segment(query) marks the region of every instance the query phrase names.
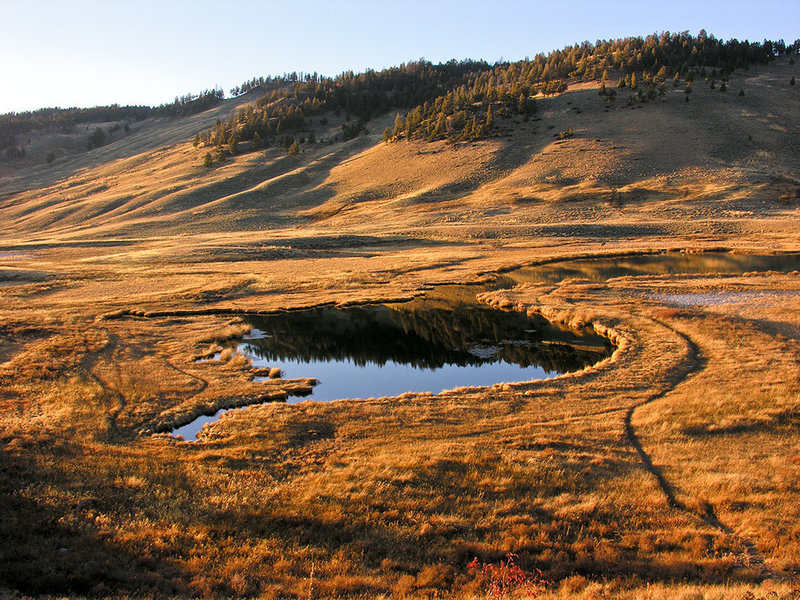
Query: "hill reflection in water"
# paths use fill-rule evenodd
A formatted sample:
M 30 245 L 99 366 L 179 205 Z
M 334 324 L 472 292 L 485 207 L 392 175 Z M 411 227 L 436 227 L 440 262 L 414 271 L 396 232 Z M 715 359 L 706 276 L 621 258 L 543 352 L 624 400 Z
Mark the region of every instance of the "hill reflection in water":
M 474 288 L 466 295 L 451 292 L 450 297 L 428 298 L 401 304 L 363 306 L 343 309 L 322 308 L 262 317 L 247 316 L 246 320 L 256 329 L 265 332 L 265 337 L 240 343 L 238 349 L 251 358 L 255 367 L 280 367 L 286 378 L 314 377 L 321 381 L 311 397 L 315 400 L 392 396 L 411 391 L 437 393 L 445 389 L 464 386 L 488 386 L 496 383 L 546 378 L 583 368 L 609 355 L 612 348 L 606 339 L 588 331 L 580 332 L 556 328 L 543 318 L 531 318 L 520 313 L 499 311 L 474 302 Z
M 769 271 L 788 272 L 800 269 L 800 255 L 794 253 L 765 255 L 739 254 L 724 252 L 684 253 L 675 252 L 671 253 L 618 257 L 607 257 L 566 260 L 516 269 L 498 277 L 498 286 L 509 287 L 521 283 L 558 283 L 569 278 L 587 279 L 600 282 L 613 278 L 627 276 L 702 274 L 738 274 Z

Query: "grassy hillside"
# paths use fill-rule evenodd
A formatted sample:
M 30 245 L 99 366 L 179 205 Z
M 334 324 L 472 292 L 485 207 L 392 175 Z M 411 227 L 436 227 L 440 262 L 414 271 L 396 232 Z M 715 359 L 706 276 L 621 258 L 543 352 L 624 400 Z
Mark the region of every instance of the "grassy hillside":
M 539 99 L 537 117 L 525 123 L 518 117 L 498 121 L 498 134 L 483 141 L 460 143 L 412 141 L 382 142 L 381 133 L 394 115 L 370 121 L 368 134 L 343 142 L 339 132 L 345 117 L 331 114 L 326 126 L 314 124 L 317 143 L 304 145 L 303 153 L 293 158 L 277 147 L 235 155 L 209 168 L 202 166 L 205 149 L 188 143 L 194 134 L 248 99 L 242 96 L 208 112 L 179 120 L 146 120 L 133 135 L 51 166 L 23 169 L 2 179 L 4 198 L 0 210 L 6 234 L 67 237 L 154 236 L 188 232 L 243 231 L 308 224 L 318 227 L 382 227 L 403 231 L 437 225 L 437 235 L 461 235 L 460 228 L 474 226 L 502 231 L 536 225 L 550 229 L 569 219 L 576 228 L 583 208 L 591 205 L 591 221 L 601 228 L 628 217 L 702 229 L 709 218 L 747 228 L 747 216 L 765 211 L 791 214 L 797 206 L 797 88 L 788 84 L 797 68 L 781 58 L 774 64 L 732 74 L 727 93 L 698 81 L 687 104 L 682 87 L 673 88 L 654 102 L 628 104 L 619 98 L 613 104 L 597 93 L 597 84 L 579 84 L 557 97 Z
M 544 572 L 546 598 L 795 598 L 800 567 L 798 419 L 800 347 L 800 278 L 797 273 L 640 274 L 596 282 L 589 272 L 556 282 L 509 274 L 504 289 L 481 292 L 480 301 L 495 308 L 540 314 L 564 327 L 589 325 L 618 345 L 611 359 L 560 378 L 397 397 L 288 405 L 279 400 L 309 385 L 308 379 L 259 381 L 246 358 L 228 353 L 220 362 L 197 362 L 248 329 L 236 313 L 455 295 L 445 284 L 482 282 L 493 273 L 559 259 L 681 251 L 684 258 L 711 248 L 754 253 L 800 251 L 800 116 L 796 67 L 788 56 L 728 73 L 725 91 L 698 76 L 687 101 L 684 82 L 645 102 L 615 86 L 626 70 L 610 65 L 607 87 L 619 90 L 612 103 L 591 75 L 555 95 L 535 95 L 535 115 L 498 111 L 490 134 L 480 139 L 384 139 L 383 133 L 407 107 L 371 116 L 366 133 L 344 140 L 347 111 L 330 108 L 309 117 L 299 153 L 292 157 L 275 141 L 257 150 L 244 138 L 237 155 L 192 141 L 264 98 L 258 89 L 191 117 L 145 119 L 103 147 L 85 151 L 85 130 L 66 140 L 32 133 L 29 155 L 0 173 L 0 565 L 0 596 L 91 598 L 484 598 L 494 591 L 489 570 L 470 568 L 472 561 L 497 567 L 511 552 L 525 573 Z M 227 414 L 191 444 L 160 433 L 199 414 L 260 400 L 276 401 Z M 50 167 L 35 158 L 51 146 L 64 149 Z M 495 597 L 535 597 L 535 586 Z

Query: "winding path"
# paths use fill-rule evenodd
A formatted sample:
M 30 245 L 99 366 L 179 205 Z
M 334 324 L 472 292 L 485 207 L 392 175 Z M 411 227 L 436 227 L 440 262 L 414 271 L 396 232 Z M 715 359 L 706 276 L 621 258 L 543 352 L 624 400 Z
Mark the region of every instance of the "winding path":
M 686 366 L 674 385 L 655 394 L 641 402 L 635 404 L 628 408 L 624 419 L 626 438 L 636 451 L 644 467 L 656 480 L 670 507 L 692 516 L 698 516 L 697 512 L 693 511 L 677 498 L 675 489 L 667 480 L 659 468 L 654 465 L 651 458 L 644 449 L 632 423 L 634 412 L 639 408 L 665 397 L 692 374 L 701 370 L 705 364 L 705 360 L 698 346 L 686 335 L 662 321 L 655 320 L 658 324 L 668 329 L 684 341 L 688 350 Z M 775 574 L 766 564 L 763 556 L 758 550 L 753 542 L 736 533 L 716 516 L 713 506 L 706 502 L 702 502 L 703 512 L 699 517 L 708 525 L 728 535 L 734 536 L 746 550 L 748 565 L 756 566 L 764 577 L 775 578 Z

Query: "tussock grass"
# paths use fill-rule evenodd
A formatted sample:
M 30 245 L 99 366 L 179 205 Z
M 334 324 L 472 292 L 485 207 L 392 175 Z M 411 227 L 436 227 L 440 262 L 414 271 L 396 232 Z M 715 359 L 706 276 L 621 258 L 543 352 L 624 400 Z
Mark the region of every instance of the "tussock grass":
M 513 552 L 525 569 L 541 569 L 551 581 L 550 597 L 685 597 L 698 590 L 719 597 L 740 597 L 764 578 L 787 576 L 797 567 L 793 543 L 794 467 L 775 458 L 790 452 L 796 425 L 796 343 L 775 338 L 728 306 L 726 313 L 668 309 L 638 300 L 629 291 L 666 284 L 657 277 L 616 280 L 605 286 L 576 280 L 556 286 L 528 284 L 484 294 L 481 299 L 502 309 L 535 311 L 571 326 L 591 323 L 620 346 L 612 358 L 581 372 L 549 381 L 358 402 L 269 404 L 227 414 L 194 445 L 144 433 L 163 430 L 220 407 L 249 403 L 251 397 L 278 397 L 300 381 L 255 382 L 245 362 L 195 363 L 198 347 L 231 331 L 227 316 L 82 321 L 79 335 L 72 320 L 19 350 L 4 366 L 6 394 L 18 393 L 17 410 L 2 412 L 4 480 L 21 491 L 0 497 L 12 518 L 1 526 L 22 552 L 4 555 L 3 581 L 27 593 L 101 594 L 307 596 L 313 567 L 313 590 L 320 596 L 472 596 L 481 590 L 465 568 L 475 556 L 490 564 Z M 625 433 L 625 414 L 631 409 L 636 436 L 680 504 L 672 507 L 657 478 L 644 467 Z M 49 513 L 60 525 L 28 531 L 24 524 Z M 729 380 L 733 364 L 756 375 L 745 382 Z M 765 284 L 764 277 L 744 277 L 736 285 Z M 47 564 L 56 565 L 50 578 L 33 576 Z M 794 285 L 792 275 L 779 285 Z
M 590 325 L 619 346 L 613 356 L 599 364 L 553 380 L 325 404 L 272 402 L 227 414 L 195 443 L 182 443 L 162 433 L 202 413 L 281 397 L 313 385 L 311 379 L 254 381 L 255 372 L 240 355 L 201 363 L 246 330 L 234 314 L 412 298 L 435 284 L 486 283 L 486 274 L 521 265 L 570 257 L 709 248 L 798 250 L 796 210 L 775 200 L 792 186 L 798 165 L 787 134 L 761 132 L 758 117 L 796 129 L 797 110 L 770 82 L 784 76 L 779 65 L 740 74 L 749 89 L 743 100 L 698 88 L 688 108 L 681 102 L 612 111 L 599 120 L 594 89 L 541 103 L 557 131 L 573 126 L 576 136 L 558 145 L 533 122 L 514 136 L 468 145 L 381 144 L 377 134 L 309 152 L 291 163 L 266 153 L 242 155 L 206 173 L 188 143 L 93 168 L 3 199 L 3 246 L 19 253 L 10 268 L 33 275 L 2 282 L 0 313 L 0 595 L 135 598 L 482 597 L 486 591 L 466 567 L 475 558 L 494 565 L 513 552 L 524 570 L 542 569 L 552 598 L 697 598 L 792 597 L 798 565 L 797 415 L 800 312 L 796 295 L 752 294 L 746 302 L 675 307 L 664 300 L 671 293 L 799 290 L 798 274 L 624 277 L 601 283 L 575 278 L 551 284 L 521 281 L 505 290 L 473 290 L 495 308 L 539 313 L 564 326 Z M 572 100 L 588 104 L 580 116 L 559 112 Z M 743 147 L 749 129 L 758 143 Z M 738 119 L 744 109 L 758 118 Z

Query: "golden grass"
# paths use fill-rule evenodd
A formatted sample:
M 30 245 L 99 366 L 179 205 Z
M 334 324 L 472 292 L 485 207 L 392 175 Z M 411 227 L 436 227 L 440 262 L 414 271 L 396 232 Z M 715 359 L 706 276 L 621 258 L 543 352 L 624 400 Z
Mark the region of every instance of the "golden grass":
M 721 597 L 734 597 L 765 577 L 777 584 L 796 569 L 796 463 L 791 461 L 796 423 L 796 339 L 777 338 L 737 314 L 741 306 L 703 310 L 669 309 L 635 295 L 647 290 L 704 289 L 710 286 L 798 289 L 794 275 L 711 279 L 628 278 L 600 284 L 576 281 L 559 285 L 528 284 L 483 295 L 484 301 L 513 310 L 533 310 L 569 324 L 592 323 L 621 347 L 603 364 L 557 380 L 358 402 L 269 404 L 227 414 L 194 445 L 144 434 L 211 408 L 236 405 L 294 382 L 252 383 L 244 361 L 194 362 L 203 349 L 244 330 L 238 321 L 225 316 L 93 319 L 47 322 L 47 334 L 34 326 L 45 314 L 31 308 L 14 357 L 3 365 L 3 441 L 6 485 L 22 486 L 1 498 L 13 518 L 2 523 L 19 552 L 4 555 L 4 581 L 29 593 L 63 592 L 201 595 L 306 596 L 314 568 L 313 589 L 317 595 L 425 595 L 444 592 L 466 596 L 480 592 L 465 566 L 475 555 L 490 563 L 514 551 L 526 569 L 540 568 L 554 582 L 549 595 L 654 597 L 646 582 L 657 582 L 664 594 L 683 598 L 697 586 Z M 626 436 L 625 415 L 632 409 L 635 433 L 677 501 L 673 506 Z M 780 317 L 796 320 L 796 300 L 789 299 Z M 732 379 L 733 365 L 751 377 Z M 49 577 L 39 577 L 45 565 L 55 565 Z M 688 579 L 694 584 L 673 587 L 669 582 Z
M 546 598 L 694 598 L 793 597 L 798 569 L 798 426 L 800 315 L 798 296 L 771 293 L 800 290 L 798 274 L 626 277 L 599 283 L 577 278 L 551 284 L 526 280 L 480 297 L 500 310 L 531 311 L 567 325 L 588 324 L 616 341 L 619 351 L 599 365 L 554 380 L 324 404 L 271 402 L 228 414 L 189 444 L 162 433 L 204 412 L 273 398 L 310 385 L 309 380 L 252 381 L 254 371 L 242 356 L 198 363 L 247 328 L 234 313 L 415 297 L 433 284 L 476 282 L 511 266 L 562 258 L 666 249 L 798 249 L 796 207 L 774 202 L 798 166 L 779 135 L 764 136 L 743 155 L 708 157 L 759 121 L 731 121 L 719 142 L 696 126 L 712 101 L 722 119 L 757 107 L 785 65 L 740 76 L 749 86 L 744 107 L 697 88 L 688 108 L 668 103 L 609 112 L 608 122 L 597 119 L 596 96 L 585 91 L 540 103 L 543 119 L 517 135 L 466 146 L 378 144 L 370 137 L 311 151 L 292 162 L 276 154 L 243 155 L 210 172 L 199 172 L 188 143 L 96 167 L 67 180 L 3 200 L 3 246 L 24 254 L 0 260 L 5 277 L 0 297 L 0 594 L 82 597 L 484 597 L 487 589 L 466 570 L 472 558 L 495 564 L 511 551 L 525 570 L 541 569 L 551 582 Z M 769 292 L 743 302 L 690 307 L 671 304 L 669 294 L 718 291 Z M 662 155 L 661 145 L 695 137 L 685 153 Z M 762 118 L 793 123 L 799 116 L 782 105 Z M 549 125 L 575 129 L 577 137 L 556 144 Z M 442 298 L 463 293 L 443 287 Z

